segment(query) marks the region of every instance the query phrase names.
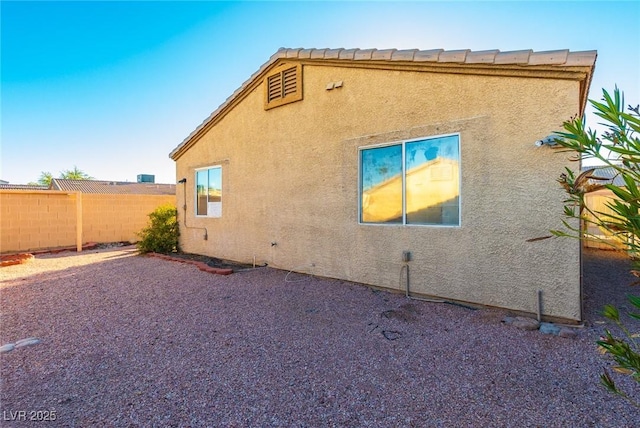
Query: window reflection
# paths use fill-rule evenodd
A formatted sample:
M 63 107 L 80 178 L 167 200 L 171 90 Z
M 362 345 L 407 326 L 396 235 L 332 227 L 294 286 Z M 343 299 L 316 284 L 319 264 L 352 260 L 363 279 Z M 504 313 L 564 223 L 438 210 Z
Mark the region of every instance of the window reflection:
M 207 190 L 208 174 L 208 170 L 196 171 L 197 193 L 197 203 L 196 201 L 197 209 L 197 215 L 207 215 Z
M 370 149 L 361 151 L 361 175 L 362 191 L 361 222 L 388 223 L 402 223 L 402 145 L 390 146 Z
M 219 167 L 212 167 L 214 168 L 196 171 L 196 215 L 215 217 L 221 217 L 222 201 L 222 169 Z
M 209 174 L 208 185 L 208 190 L 209 202 L 221 202 L 222 195 L 221 182 L 221 168 L 216 168 L 208 170 Z
M 405 161 L 406 181 L 405 185 L 406 199 L 406 224 L 430 224 L 459 225 L 459 149 L 457 135 L 440 138 L 406 143 L 405 150 Z
M 459 225 L 459 198 L 460 194 L 459 167 L 459 137 L 454 135 L 361 150 L 361 221 L 367 223 L 401 223 L 412 224 Z M 403 146 L 404 148 L 404 166 L 403 163 Z M 403 198 L 403 183 L 405 193 Z

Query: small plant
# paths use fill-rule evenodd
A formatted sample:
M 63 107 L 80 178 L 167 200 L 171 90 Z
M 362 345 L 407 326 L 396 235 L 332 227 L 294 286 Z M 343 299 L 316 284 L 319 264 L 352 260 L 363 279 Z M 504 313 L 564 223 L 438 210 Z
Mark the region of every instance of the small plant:
M 624 95 L 616 87 L 612 97 L 605 89 L 602 102 L 590 100 L 597 116 L 603 120 L 604 131 L 599 135 L 594 131 L 587 129 L 583 118 L 575 118 L 563 124 L 565 132 L 559 132 L 556 142 L 574 155 L 573 160 L 594 158 L 613 170 L 616 176 L 623 178 L 624 186 L 618 187 L 611 182 L 603 184 L 606 180 L 597 176 L 597 169 L 590 169 L 576 176 L 569 168 L 557 179 L 568 195 L 564 210 L 564 231 L 551 231 L 556 236 L 566 236 L 586 239 L 580 228 L 572 226 L 567 219 L 593 224 L 613 235 L 623 238 L 628 254 L 633 258 L 633 275 L 640 276 L 640 188 L 640 107 L 628 106 L 625 112 Z M 605 330 L 605 336 L 596 342 L 603 353 L 612 357 L 616 364 L 612 369 L 616 373 L 628 376 L 640 386 L 640 348 L 637 341 L 638 335 L 631 332 L 622 321 L 618 309 L 611 305 L 605 305 L 603 316 L 615 323 L 626 337 L 614 337 L 609 330 Z M 607 213 L 590 210 L 585 203 L 584 195 L 603 188 L 610 189 L 617 198 L 607 204 L 612 213 Z M 640 407 L 640 402 L 629 394 L 620 390 L 609 372 L 605 369 L 600 379 L 602 384 L 607 390 L 628 400 L 631 404 Z M 640 309 L 640 296 L 629 295 L 628 299 L 633 306 Z M 628 312 L 629 317 L 640 320 L 640 313 Z
M 179 229 L 177 219 L 177 208 L 169 204 L 160 206 L 148 215 L 150 219 L 150 224 L 137 234 L 142 239 L 138 242 L 137 246 L 141 253 L 153 252 L 167 254 L 178 250 L 178 245 Z
M 621 321 L 618 309 L 611 305 L 606 305 L 603 312 L 603 315 L 614 322 L 626 336 L 626 340 L 614 337 L 609 330 L 605 330 L 605 336 L 600 339 L 597 343 L 602 353 L 610 355 L 617 364 L 611 369 L 618 373 L 629 376 L 640 384 L 640 346 L 636 339 L 640 336 L 630 332 Z M 623 391 L 619 389 L 609 372 L 605 369 L 601 377 L 601 384 L 611 392 L 626 399 L 635 406 L 640 408 L 640 401 L 636 400 Z M 631 304 L 640 310 L 640 297 L 629 295 L 628 298 Z M 628 312 L 629 317 L 640 320 L 640 312 Z

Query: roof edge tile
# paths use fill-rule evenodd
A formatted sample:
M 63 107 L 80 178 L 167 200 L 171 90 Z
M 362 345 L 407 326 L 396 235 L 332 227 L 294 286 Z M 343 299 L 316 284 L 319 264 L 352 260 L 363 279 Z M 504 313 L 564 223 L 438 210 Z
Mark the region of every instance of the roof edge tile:
M 419 50 L 415 53 L 414 57 L 414 61 L 419 62 L 437 62 L 441 53 L 444 52 L 444 49 L 434 49 L 430 50 Z
M 568 48 L 563 50 L 548 51 L 536 52 L 532 52 L 529 58 L 529 65 L 561 65 L 565 64 L 569 53 Z
M 281 47 L 270 57 L 270 61 L 274 61 L 281 58 L 285 58 L 287 49 L 282 47 Z
M 419 50 L 417 49 L 410 49 L 406 50 L 397 50 L 392 53 L 391 58 L 392 61 L 413 61 L 414 59 L 415 53 Z
M 500 64 L 504 65 L 511 64 L 528 64 L 530 55 L 533 51 L 531 49 L 527 50 L 511 51 L 502 52 L 498 52 L 494 60 L 494 64 Z
M 500 51 L 496 49 L 495 50 L 475 51 L 469 51 L 466 55 L 465 63 L 471 64 L 478 63 L 484 63 L 482 64 L 490 63 L 494 63 L 495 59 L 497 55 Z
M 344 48 L 338 48 L 334 49 L 328 49 L 325 51 L 325 55 L 324 58 L 327 59 L 339 59 L 340 52 L 344 50 Z
M 566 61 L 563 65 L 568 66 L 590 66 L 594 64 L 596 60 L 597 56 L 597 50 L 592 50 L 590 51 L 585 51 L 569 52 Z
M 303 50 L 301 49 L 303 48 L 297 48 L 295 49 L 287 49 L 286 52 L 286 58 L 298 58 L 299 51 Z
M 340 59 L 353 60 L 355 53 L 360 49 L 344 49 L 340 51 L 338 58 Z
M 447 63 L 464 63 L 466 59 L 467 54 L 472 51 L 466 49 L 464 50 L 450 50 L 441 52 L 438 59 L 438 62 Z
M 307 59 L 311 58 L 311 52 L 314 50 L 312 49 L 301 49 L 298 54 L 298 58 L 303 59 Z
M 329 49 L 315 49 L 315 48 L 311 50 L 310 58 L 313 59 L 324 59 L 325 57 L 325 52 Z
M 168 155 L 173 159 L 177 159 L 188 144 L 204 129 L 229 107 L 234 101 L 239 96 L 275 63 L 282 59 L 297 59 L 351 61 L 401 61 L 419 63 L 429 62 L 440 63 L 481 64 L 535 66 L 543 65 L 574 67 L 594 67 L 597 56 L 596 50 L 571 52 L 567 49 L 541 52 L 526 50 L 499 52 L 499 50 L 472 51 L 468 49 L 460 50 L 449 50 L 437 49 L 427 50 L 409 49 L 403 50 L 393 49 L 345 49 L 287 48 L 281 47 L 270 58 L 237 89 Z M 587 76 L 592 76 L 592 70 Z
M 376 49 L 358 49 L 354 56 L 354 60 L 371 60 L 373 53 L 378 50 Z
M 372 55 L 371 59 L 374 60 L 391 60 L 392 54 L 397 50 L 395 49 L 384 49 L 382 50 L 376 50 L 376 51 L 372 53 Z

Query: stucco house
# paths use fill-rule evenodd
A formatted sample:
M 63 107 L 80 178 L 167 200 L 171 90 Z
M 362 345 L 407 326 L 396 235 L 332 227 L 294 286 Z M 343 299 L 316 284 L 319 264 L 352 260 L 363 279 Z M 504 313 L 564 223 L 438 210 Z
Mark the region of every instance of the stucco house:
M 534 144 L 561 128 L 562 122 L 584 111 L 597 52 L 474 51 L 465 50 L 287 49 L 280 49 L 175 149 L 169 155 L 176 163 L 181 244 L 184 251 L 246 262 L 257 260 L 278 268 L 353 281 L 405 292 L 408 284 L 411 294 L 537 313 L 539 306 L 545 318 L 581 321 L 580 242 L 568 239 L 529 240 L 558 227 L 564 196 L 555 179 L 566 167 L 576 165 L 548 146 Z

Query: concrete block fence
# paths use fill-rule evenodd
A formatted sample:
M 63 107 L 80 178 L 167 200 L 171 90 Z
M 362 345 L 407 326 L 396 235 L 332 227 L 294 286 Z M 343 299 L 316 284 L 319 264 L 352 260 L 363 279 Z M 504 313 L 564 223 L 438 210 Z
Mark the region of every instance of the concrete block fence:
M 137 233 L 148 223 L 148 214 L 160 205 L 169 204 L 175 205 L 176 199 L 174 195 L 146 195 L 90 194 L 78 192 L 27 190 L 0 190 L 0 253 L 24 252 L 42 249 L 73 246 L 81 252 L 83 243 L 90 242 L 98 243 L 128 241 L 133 242 L 138 240 Z

